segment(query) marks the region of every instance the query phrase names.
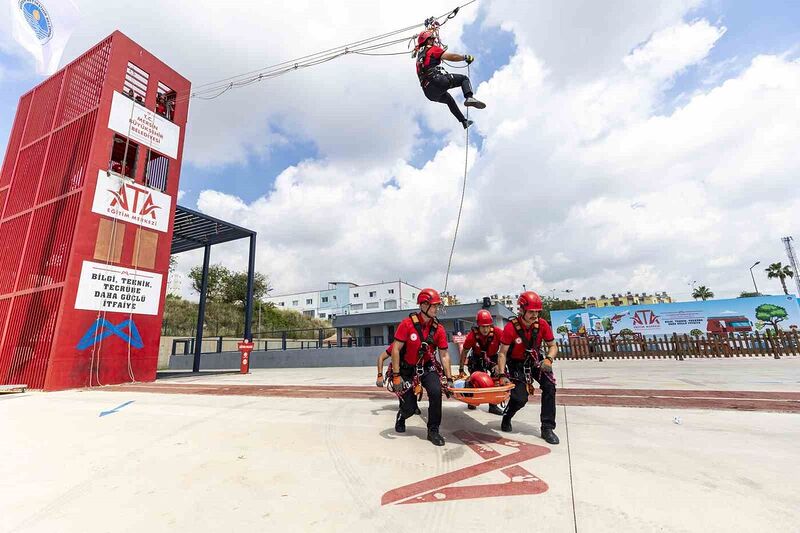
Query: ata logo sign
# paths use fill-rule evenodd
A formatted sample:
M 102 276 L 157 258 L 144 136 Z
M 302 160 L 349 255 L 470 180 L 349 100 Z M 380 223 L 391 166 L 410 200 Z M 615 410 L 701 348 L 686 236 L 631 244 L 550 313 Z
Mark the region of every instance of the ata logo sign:
M 113 208 L 117 206 L 136 215 L 144 217 L 149 215 L 152 220 L 156 220 L 156 210 L 162 208 L 154 203 L 150 189 L 128 183 L 124 183 L 117 191 L 111 190 L 107 191 L 114 196 L 109 207 Z M 145 200 L 141 201 L 142 197 Z
M 98 214 L 162 232 L 168 231 L 172 202 L 172 197 L 158 190 L 146 187 L 114 174 L 109 175 L 104 169 L 98 172 L 98 179 L 92 206 L 92 211 Z
M 632 319 L 634 325 L 642 327 L 656 326 L 660 326 L 659 316 L 649 310 L 643 310 L 641 311 L 637 311 L 633 314 Z

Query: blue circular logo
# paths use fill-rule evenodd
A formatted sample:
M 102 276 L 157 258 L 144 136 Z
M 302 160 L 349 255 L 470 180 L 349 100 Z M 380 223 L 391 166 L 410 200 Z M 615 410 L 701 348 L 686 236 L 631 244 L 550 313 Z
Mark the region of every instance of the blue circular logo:
M 52 36 L 52 27 L 49 15 L 39 0 L 19 0 L 19 7 L 23 15 L 31 28 L 35 33 L 41 44 L 47 43 Z

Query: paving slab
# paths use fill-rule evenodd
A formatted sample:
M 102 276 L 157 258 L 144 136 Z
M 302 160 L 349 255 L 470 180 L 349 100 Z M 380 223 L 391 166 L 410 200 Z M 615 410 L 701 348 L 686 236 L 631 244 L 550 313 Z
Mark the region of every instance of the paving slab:
M 51 393 L 29 392 L 0 399 L 0 531 L 40 532 L 281 530 L 292 531 L 476 531 L 497 530 L 520 531 L 797 531 L 800 505 L 800 414 L 684 409 L 558 406 L 557 419 L 561 445 L 551 447 L 538 437 L 538 405 L 532 402 L 515 417 L 513 434 L 499 433 L 499 418 L 481 409 L 469 412 L 461 403 L 445 402 L 442 431 L 448 443 L 440 449 L 425 441 L 426 402 L 422 401 L 423 416 L 409 419 L 407 434 L 394 434 L 393 425 L 397 402 L 391 395 L 373 399 L 325 399 L 260 396 L 180 394 L 97 389 Z M 262 370 L 246 376 L 232 374 L 169 379 L 158 383 L 285 384 L 291 381 L 348 385 L 374 379 L 371 369 L 324 369 L 317 374 Z M 723 366 L 698 365 L 697 381 L 718 390 L 722 378 L 761 380 L 768 374 L 788 391 L 799 367 L 790 360 L 715 361 Z M 659 361 L 614 362 L 621 375 L 646 376 Z M 573 379 L 598 377 L 584 368 Z M 676 389 L 664 369 L 663 384 Z M 629 376 L 626 386 L 639 381 Z

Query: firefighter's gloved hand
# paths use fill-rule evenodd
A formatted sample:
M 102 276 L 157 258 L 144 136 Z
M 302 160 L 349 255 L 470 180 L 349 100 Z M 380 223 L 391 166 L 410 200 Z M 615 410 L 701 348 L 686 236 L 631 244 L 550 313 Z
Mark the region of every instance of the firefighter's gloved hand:
M 467 377 L 467 375 L 464 371 L 464 367 L 462 366 L 459 367 L 459 372 L 457 376 L 457 379 L 463 379 Z
M 551 359 L 546 357 L 542 361 L 540 367 L 542 371 L 548 373 L 552 373 L 552 361 Z
M 401 376 L 395 375 L 392 381 L 392 390 L 395 392 L 404 392 L 409 387 L 408 383 L 403 380 Z
M 500 374 L 499 369 L 497 365 L 493 365 L 490 371 L 492 376 L 497 376 Z
M 508 377 L 504 374 L 501 374 L 499 378 L 499 382 L 501 386 L 510 384 L 510 381 Z
M 452 394 L 450 389 L 454 386 L 454 383 L 452 378 L 447 378 L 446 381 L 444 389 L 445 394 L 447 398 L 451 398 Z
M 376 387 L 381 388 L 385 387 L 384 386 L 384 382 L 383 377 L 381 373 L 378 373 L 375 384 L 376 384 Z
M 463 56 L 465 57 L 464 61 L 469 65 L 470 64 L 475 60 L 475 57 L 471 55 L 467 55 Z

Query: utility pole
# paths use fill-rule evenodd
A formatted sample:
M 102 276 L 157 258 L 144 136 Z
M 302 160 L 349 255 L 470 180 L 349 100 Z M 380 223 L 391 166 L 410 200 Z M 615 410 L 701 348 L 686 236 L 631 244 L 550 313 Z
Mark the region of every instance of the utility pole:
M 794 279 L 797 290 L 797 294 L 800 295 L 800 273 L 798 273 L 798 268 L 797 263 L 791 242 L 794 239 L 790 236 L 781 238 L 786 248 L 786 252 L 791 266 L 794 273 Z

